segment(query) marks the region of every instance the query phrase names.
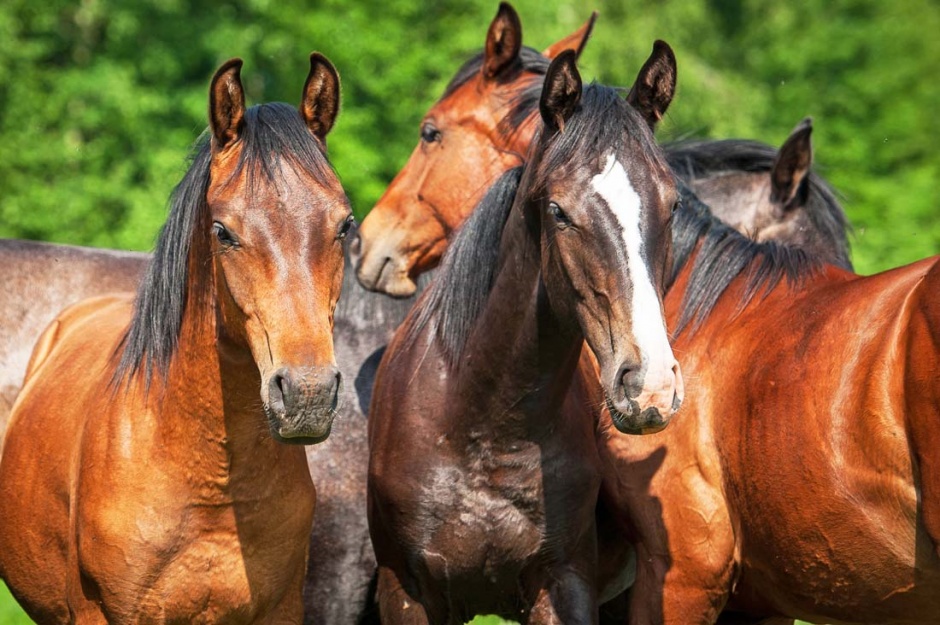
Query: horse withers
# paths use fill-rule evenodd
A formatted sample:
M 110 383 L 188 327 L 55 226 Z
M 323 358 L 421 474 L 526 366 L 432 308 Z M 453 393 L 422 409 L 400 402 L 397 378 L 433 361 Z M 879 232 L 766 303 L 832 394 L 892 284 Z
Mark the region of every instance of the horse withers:
M 326 158 L 324 142 L 339 108 L 339 82 L 334 67 L 320 54 L 313 54 L 299 109 L 277 103 L 245 108 L 239 59 L 224 64 L 211 81 L 209 103 L 210 132 L 198 143 L 191 166 L 172 196 L 170 215 L 136 297 L 112 296 L 83 301 L 60 314 L 39 341 L 28 367 L 26 385 L 14 405 L 0 472 L 0 574 L 28 613 L 40 623 L 83 622 L 191 621 L 245 623 L 301 620 L 301 594 L 315 494 L 301 445 L 323 440 L 330 432 L 341 382 L 333 357 L 332 320 L 342 281 L 342 242 L 352 223 L 348 201 Z

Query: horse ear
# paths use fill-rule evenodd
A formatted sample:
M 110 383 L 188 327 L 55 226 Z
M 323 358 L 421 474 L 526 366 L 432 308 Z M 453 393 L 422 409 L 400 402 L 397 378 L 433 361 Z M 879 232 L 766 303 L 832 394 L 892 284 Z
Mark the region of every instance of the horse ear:
M 489 28 L 484 48 L 483 76 L 487 79 L 491 79 L 495 77 L 519 57 L 522 43 L 522 31 L 521 22 L 515 9 L 508 2 L 501 2 L 498 11 Z
M 244 91 L 240 78 L 240 71 L 243 64 L 242 60 L 237 57 L 226 62 L 217 70 L 210 83 L 209 118 L 210 127 L 217 149 L 222 149 L 237 140 L 240 135 L 244 123 L 245 107 L 245 98 Z
M 569 49 L 574 50 L 577 58 L 579 57 L 592 33 L 598 14 L 595 10 L 586 22 L 577 30 L 560 40 L 546 48 L 543 52 L 544 56 L 550 59 L 554 59 L 563 51 Z
M 793 202 L 797 197 L 802 183 L 809 172 L 812 162 L 812 147 L 811 143 L 812 119 L 808 117 L 799 123 L 781 147 L 774 161 L 771 172 L 771 201 L 775 204 L 782 206 L 784 210 L 796 207 Z
M 336 69 L 326 57 L 316 51 L 310 54 L 310 70 L 304 86 L 299 110 L 307 126 L 313 134 L 323 141 L 334 125 L 340 107 L 340 80 Z
M 671 47 L 663 41 L 657 40 L 654 44 L 652 53 L 641 69 L 633 86 L 627 96 L 627 102 L 639 111 L 652 130 L 662 118 L 672 100 L 675 92 L 677 75 L 676 59 Z
M 553 60 L 548 69 L 539 104 L 541 116 L 546 126 L 556 131 L 563 130 L 565 124 L 574 112 L 580 101 L 582 93 L 582 81 L 576 65 L 577 53 L 573 50 L 569 49 L 563 51 Z

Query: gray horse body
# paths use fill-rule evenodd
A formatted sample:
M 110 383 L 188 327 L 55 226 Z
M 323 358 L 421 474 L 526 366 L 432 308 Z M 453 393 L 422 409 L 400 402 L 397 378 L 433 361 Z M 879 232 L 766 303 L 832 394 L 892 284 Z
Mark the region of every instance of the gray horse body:
M 310 557 L 304 591 L 305 622 L 353 625 L 378 621 L 373 607 L 372 586 L 376 567 L 367 525 L 365 490 L 368 461 L 366 425 L 374 374 L 384 348 L 412 304 L 412 300 L 398 300 L 365 291 L 355 280 L 354 271 L 346 269 L 342 296 L 335 315 L 334 345 L 338 366 L 345 375 L 344 397 L 328 441 L 307 448 L 308 465 L 317 489 L 318 500 L 310 544 Z M 134 292 L 151 256 L 147 254 L 15 240 L 0 239 L 0 315 L 4 321 L 0 325 L 0 450 L 9 412 L 22 383 L 32 350 L 40 334 L 63 308 L 80 300 L 110 292 Z

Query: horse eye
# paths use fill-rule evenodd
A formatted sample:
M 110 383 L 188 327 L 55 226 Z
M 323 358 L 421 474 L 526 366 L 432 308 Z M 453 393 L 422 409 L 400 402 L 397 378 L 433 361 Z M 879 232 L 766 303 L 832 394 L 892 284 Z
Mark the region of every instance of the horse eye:
M 355 224 L 355 220 L 353 216 L 349 215 L 341 224 L 338 232 L 335 238 L 339 240 L 345 239 L 354 224 Z
M 441 140 L 442 136 L 441 132 L 430 122 L 426 122 L 422 126 L 420 132 L 422 141 L 429 143 L 439 142 Z
M 239 243 L 232 233 L 222 224 L 219 221 L 213 222 L 213 230 L 218 241 L 225 247 L 238 247 Z
M 558 204 L 554 202 L 549 202 L 547 213 L 553 217 L 557 225 L 561 228 L 565 228 L 571 225 L 571 221 Z
M 676 200 L 676 201 L 672 207 L 671 212 L 674 213 L 679 209 L 681 204 L 681 200 Z

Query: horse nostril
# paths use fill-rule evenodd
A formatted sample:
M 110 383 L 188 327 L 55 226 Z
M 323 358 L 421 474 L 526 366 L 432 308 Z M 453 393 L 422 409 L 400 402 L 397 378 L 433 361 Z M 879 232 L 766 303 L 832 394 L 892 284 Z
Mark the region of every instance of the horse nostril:
M 289 401 L 291 390 L 291 385 L 289 375 L 287 369 L 279 369 L 272 377 L 269 383 L 269 405 L 271 409 L 277 413 L 281 413 L 285 412 Z
M 615 391 L 618 399 L 622 401 L 630 398 L 634 398 L 638 396 L 642 390 L 644 372 L 642 366 L 623 363 L 619 369 L 615 378 Z

